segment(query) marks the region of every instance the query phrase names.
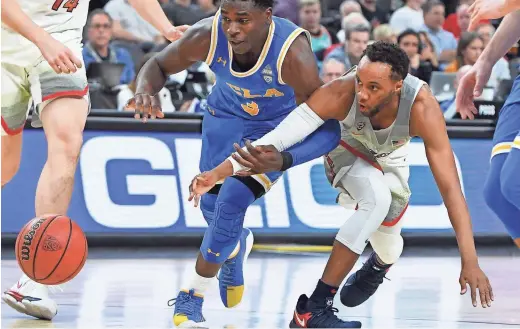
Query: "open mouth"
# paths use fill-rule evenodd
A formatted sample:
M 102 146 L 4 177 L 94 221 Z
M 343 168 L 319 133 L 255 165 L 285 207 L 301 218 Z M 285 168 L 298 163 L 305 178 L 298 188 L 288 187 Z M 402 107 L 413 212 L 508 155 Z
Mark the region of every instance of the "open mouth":
M 229 40 L 231 41 L 229 41 L 232 46 L 237 46 L 243 43 L 243 41 Z

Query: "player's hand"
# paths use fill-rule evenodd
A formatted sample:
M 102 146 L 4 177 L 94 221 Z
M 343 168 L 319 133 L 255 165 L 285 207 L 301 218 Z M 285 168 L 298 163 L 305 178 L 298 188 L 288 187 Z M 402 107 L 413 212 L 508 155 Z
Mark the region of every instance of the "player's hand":
M 78 68 L 82 68 L 82 62 L 75 56 L 71 50 L 55 39 L 50 35 L 46 35 L 39 40 L 36 45 L 41 51 L 42 55 L 56 73 L 65 73 L 67 74 L 76 72 Z
M 218 177 L 214 171 L 207 171 L 209 172 L 204 172 L 197 175 L 192 181 L 189 187 L 189 196 L 188 201 L 194 201 L 194 207 L 198 206 L 201 196 L 206 193 L 214 187 L 218 181 Z
M 494 299 L 492 288 L 490 282 L 485 274 L 476 263 L 474 264 L 463 264 L 460 276 L 459 281 L 461 288 L 460 294 L 463 295 L 467 292 L 467 286 L 469 283 L 471 294 L 471 298 L 473 306 L 477 308 L 477 289 L 480 297 L 480 302 L 483 308 L 491 307 L 491 303 Z
M 254 146 L 248 141 L 246 141 L 245 145 L 248 152 L 244 151 L 239 145 L 235 143 L 234 147 L 238 154 L 235 153 L 231 155 L 235 160 L 243 166 L 250 169 L 238 171 L 235 175 L 244 176 L 249 176 L 269 172 L 278 171 L 282 168 L 283 160 L 281 153 L 272 145 L 258 146 Z
M 172 26 L 162 34 L 167 39 L 172 42 L 177 40 L 182 37 L 182 36 L 186 30 L 191 26 L 188 25 L 181 25 L 183 26 L 178 26 L 176 27 Z
M 481 20 L 490 19 L 495 19 L 500 18 L 515 10 L 519 8 L 518 0 L 477 0 L 469 7 L 468 11 L 471 16 L 470 25 L 469 23 L 468 31 L 474 31 L 478 26 Z
M 462 119 L 474 119 L 474 115 L 478 113 L 478 112 L 474 104 L 474 98 L 480 96 L 491 74 L 492 66 L 484 61 L 479 61 L 460 79 L 456 95 L 456 109 L 460 114 Z
M 145 124 L 150 116 L 151 119 L 164 118 L 164 114 L 161 108 L 161 103 L 158 95 L 151 95 L 142 93 L 138 93 L 125 104 L 125 110 L 132 110 L 135 112 L 134 117 L 136 119 L 141 119 Z

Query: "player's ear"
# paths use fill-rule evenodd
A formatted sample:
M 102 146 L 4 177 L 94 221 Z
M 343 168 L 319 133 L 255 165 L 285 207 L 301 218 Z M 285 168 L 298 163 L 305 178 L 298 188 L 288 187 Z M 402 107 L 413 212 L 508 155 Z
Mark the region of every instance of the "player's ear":
M 399 93 L 403 85 L 403 80 L 400 80 L 396 83 L 395 88 L 395 92 L 398 93 Z
M 272 8 L 268 8 L 267 10 L 266 8 L 265 15 L 266 19 L 268 24 L 271 24 L 272 18 Z

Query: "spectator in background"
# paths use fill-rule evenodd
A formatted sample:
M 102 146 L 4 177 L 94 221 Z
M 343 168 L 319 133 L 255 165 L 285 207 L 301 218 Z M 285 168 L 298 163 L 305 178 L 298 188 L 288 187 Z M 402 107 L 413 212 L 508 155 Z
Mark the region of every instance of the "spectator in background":
M 361 13 L 361 7 L 359 3 L 357 1 L 353 0 L 347 0 L 343 2 L 342 2 L 340 6 L 340 12 L 342 19 L 346 17 L 350 14 L 354 12 Z
M 134 64 L 130 55 L 126 49 L 120 47 L 109 45 L 112 37 L 113 21 L 109 15 L 103 9 L 96 9 L 91 12 L 88 17 L 86 26 L 87 30 L 87 41 L 83 49 L 83 58 L 85 65 L 85 69 L 88 70 L 89 65 L 94 62 L 101 63 L 99 62 L 119 63 L 125 65 L 120 80 L 120 84 L 126 84 L 135 78 Z
M 447 119 L 452 119 L 454 118 L 456 113 L 457 113 L 455 105 L 455 100 L 456 96 L 455 95 L 450 99 L 444 100 L 439 103 L 440 107 L 444 114 L 444 118 Z M 470 65 L 465 65 L 458 69 L 454 82 L 454 86 L 455 90 L 457 89 L 460 81 L 463 76 L 470 70 L 472 66 Z
M 434 67 L 431 61 L 426 61 L 421 59 L 421 49 L 422 51 L 421 41 L 420 37 L 418 33 L 411 29 L 407 29 L 400 34 L 397 39 L 397 42 L 399 46 L 407 55 L 410 61 L 410 68 L 409 73 L 418 78 L 428 83 L 429 83 L 432 73 L 438 67 Z
M 441 68 L 447 63 L 452 62 L 455 58 L 457 46 L 457 41 L 451 32 L 445 31 L 442 27 L 445 17 L 445 4 L 438 0 L 430 0 L 423 5 L 424 24 L 421 30 L 426 31 L 434 46 Z
M 368 44 L 370 37 L 370 29 L 363 25 L 358 25 L 346 31 L 346 42 L 342 45 L 338 47 L 333 50 L 326 56 L 325 61 L 331 59 L 335 59 L 346 64 L 345 65 L 347 70 L 353 66 L 358 64 L 360 59 Z
M 333 58 L 329 58 L 323 63 L 320 75 L 321 78 L 324 83 L 327 83 L 336 79 L 342 76 L 347 70 L 344 62 L 341 62 Z
M 425 0 L 407 0 L 404 6 L 396 10 L 392 15 L 390 19 L 390 25 L 398 34 L 407 29 L 412 29 L 418 32 L 424 24 L 423 12 L 421 8 Z
M 397 37 L 395 32 L 389 24 L 383 24 L 376 27 L 373 31 L 373 37 L 374 41 L 383 41 L 391 43 L 397 43 Z
M 197 6 L 192 4 L 192 0 L 174 0 L 162 7 L 166 15 L 172 24 L 179 26 L 182 25 L 192 25 L 206 17 L 212 16 L 214 14 L 208 14 L 203 11 Z
M 299 0 L 275 0 L 273 11 L 273 15 L 287 19 L 293 22 L 294 24 L 299 25 Z
M 322 14 L 320 0 L 300 0 L 299 18 L 301 27 L 307 30 L 311 35 L 311 43 L 313 52 L 315 53 L 319 62 L 323 61 L 324 51 L 333 44 L 338 43 L 337 38 L 332 34 L 320 23 Z
M 461 33 L 466 32 L 469 26 L 470 19 L 471 17 L 469 13 L 469 5 L 465 2 L 463 2 L 457 6 L 456 13 L 454 13 L 456 19 L 453 23 L 449 24 L 444 23 L 444 27 L 446 31 L 451 32 L 459 40 Z
M 198 5 L 204 14 L 208 17 L 212 16 L 218 11 L 218 7 L 215 4 L 213 0 L 199 0 L 197 1 Z
M 339 42 L 344 43 L 346 38 L 345 35 L 346 31 L 355 27 L 355 26 L 362 25 L 366 27 L 369 31 L 371 30 L 371 26 L 369 21 L 359 12 L 353 12 L 343 18 L 342 23 L 342 29 L 337 33 L 337 37 L 339 41 Z
M 105 11 L 109 14 L 113 21 L 113 38 L 119 40 L 125 41 L 129 43 L 139 44 L 144 51 L 148 51 L 156 45 L 164 42 L 164 39 L 159 32 L 151 24 L 144 20 L 126 0 L 111 0 L 104 6 Z
M 370 22 L 373 28 L 377 27 L 379 25 L 388 23 L 388 13 L 379 9 L 377 5 L 377 0 L 359 0 L 363 16 Z
M 135 77 L 127 84 L 121 86 L 119 92 L 117 96 L 117 111 L 125 111 L 124 107 L 128 100 L 134 97 L 136 89 L 136 82 Z M 161 104 L 162 111 L 165 113 L 173 112 L 176 110 L 174 105 L 173 105 L 170 92 L 167 88 L 163 87 L 159 93 L 159 97 Z M 138 75 L 140 70 L 148 60 L 149 60 L 157 53 L 150 52 L 144 56 L 141 62 L 137 65 L 135 69 Z
M 461 36 L 457 49 L 456 54 L 456 58 L 446 67 L 445 72 L 449 72 L 453 73 L 458 71 L 462 66 L 467 65 L 473 65 L 477 60 L 483 51 L 484 49 L 484 43 L 477 33 L 471 32 L 464 32 Z
M 421 41 L 420 60 L 423 61 L 431 63 L 432 67 L 433 67 L 433 71 L 438 71 L 439 69 L 439 64 L 436 53 L 435 48 L 427 33 L 423 31 L 418 33 Z

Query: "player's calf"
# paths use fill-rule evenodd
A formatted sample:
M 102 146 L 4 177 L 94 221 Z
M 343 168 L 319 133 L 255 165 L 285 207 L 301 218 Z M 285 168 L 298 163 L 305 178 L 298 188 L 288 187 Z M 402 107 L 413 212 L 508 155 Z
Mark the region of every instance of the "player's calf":
M 14 135 L 2 135 L 2 139 L 1 146 L 2 150 L 1 155 L 2 155 L 1 166 L 1 183 L 2 187 L 12 180 L 13 177 L 15 176 L 19 169 L 21 157 L 22 141 L 22 132 Z

